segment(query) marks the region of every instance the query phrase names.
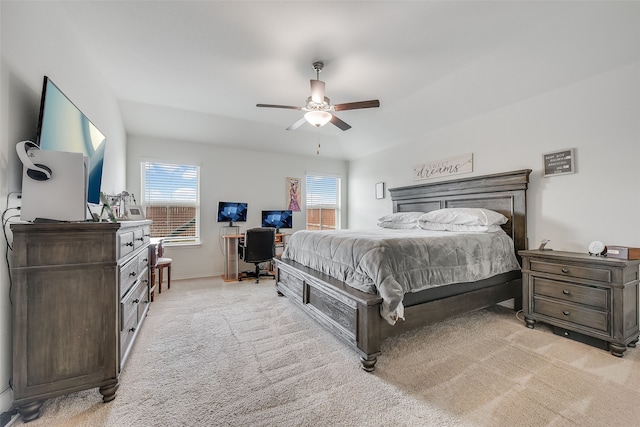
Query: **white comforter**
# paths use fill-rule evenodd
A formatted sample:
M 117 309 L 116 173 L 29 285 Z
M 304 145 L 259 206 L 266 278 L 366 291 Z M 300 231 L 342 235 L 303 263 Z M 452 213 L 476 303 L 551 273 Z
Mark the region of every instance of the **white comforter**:
M 379 294 L 383 298 L 382 316 L 393 325 L 398 318 L 403 318 L 402 300 L 405 293 L 418 291 L 436 286 L 481 280 L 503 273 L 519 269 L 511 238 L 503 231 L 488 233 L 470 233 L 430 231 L 419 229 L 402 230 L 378 228 L 369 230 L 297 231 L 291 236 L 281 258 L 290 259 L 343 281 L 350 286 L 366 292 Z

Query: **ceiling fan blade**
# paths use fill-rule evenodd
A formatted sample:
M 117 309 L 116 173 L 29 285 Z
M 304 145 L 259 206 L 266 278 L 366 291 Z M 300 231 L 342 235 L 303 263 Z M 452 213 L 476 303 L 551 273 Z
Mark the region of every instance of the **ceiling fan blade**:
M 278 108 L 289 109 L 302 110 L 302 107 L 292 106 L 281 105 L 267 104 L 256 104 L 256 107 Z
M 325 92 L 325 82 L 318 80 L 310 80 L 311 88 L 311 95 L 312 101 L 318 104 L 322 104 L 324 102 Z
M 333 114 L 330 120 L 330 122 L 342 130 L 345 131 L 351 128 L 351 126 L 334 115 Z
M 306 120 L 303 116 L 302 118 L 291 125 L 285 130 L 294 130 L 296 129 L 306 122 Z
M 379 100 L 371 100 L 367 101 L 363 101 L 346 103 L 338 104 L 334 105 L 335 112 L 336 111 L 350 110 L 357 109 L 372 108 L 376 108 L 380 106 Z

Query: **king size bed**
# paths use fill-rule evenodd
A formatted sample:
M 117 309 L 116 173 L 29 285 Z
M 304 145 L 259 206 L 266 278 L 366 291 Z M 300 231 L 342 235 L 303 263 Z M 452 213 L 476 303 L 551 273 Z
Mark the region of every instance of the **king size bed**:
M 283 255 L 275 259 L 277 293 L 289 298 L 331 332 L 344 340 L 358 352 L 364 370 L 373 372 L 384 338 L 468 312 L 513 299 L 515 309 L 522 305 L 522 281 L 516 252 L 527 248 L 526 227 L 526 194 L 530 169 L 395 188 L 389 190 L 393 204 L 393 213 L 375 230 L 338 230 L 334 232 L 316 232 L 300 231 L 291 236 Z M 455 226 L 472 232 L 462 233 L 458 228 L 435 231 L 430 221 L 436 215 L 476 211 L 501 218 L 489 227 Z M 399 218 L 424 221 L 415 226 L 396 225 Z

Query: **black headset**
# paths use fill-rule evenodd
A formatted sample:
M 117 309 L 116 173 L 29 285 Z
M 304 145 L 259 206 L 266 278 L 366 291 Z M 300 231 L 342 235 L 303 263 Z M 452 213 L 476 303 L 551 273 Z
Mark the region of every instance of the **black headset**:
M 16 150 L 19 157 L 24 166 L 27 167 L 27 175 L 31 178 L 37 181 L 44 181 L 50 179 L 52 175 L 52 171 L 48 166 L 41 164 L 34 164 L 30 157 L 33 157 L 32 150 L 39 150 L 39 147 L 31 141 L 21 141 L 16 146 Z

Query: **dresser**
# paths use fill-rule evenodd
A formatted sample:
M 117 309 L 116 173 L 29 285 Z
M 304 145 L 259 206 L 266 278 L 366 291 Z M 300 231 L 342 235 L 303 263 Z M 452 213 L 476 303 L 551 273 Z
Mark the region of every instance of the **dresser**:
M 554 331 L 570 338 L 609 349 L 613 355 L 621 357 L 628 347 L 635 347 L 640 333 L 639 324 L 639 270 L 640 260 L 622 260 L 571 252 L 541 250 L 528 250 L 518 252 L 522 257 L 524 312 L 526 327 L 534 328 L 537 320 L 554 326 Z
M 13 377 L 14 403 L 25 422 L 38 418 L 42 404 L 48 398 L 81 390 L 98 387 L 105 403 L 114 399 L 119 385 L 119 377 L 149 307 L 149 236 L 151 220 L 115 223 L 43 223 L 10 225 L 13 236 L 13 250 L 11 259 L 13 320 Z

